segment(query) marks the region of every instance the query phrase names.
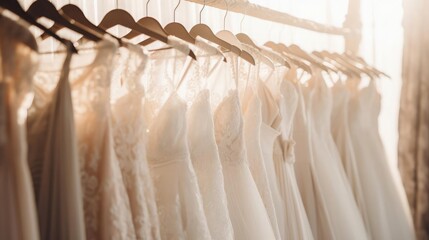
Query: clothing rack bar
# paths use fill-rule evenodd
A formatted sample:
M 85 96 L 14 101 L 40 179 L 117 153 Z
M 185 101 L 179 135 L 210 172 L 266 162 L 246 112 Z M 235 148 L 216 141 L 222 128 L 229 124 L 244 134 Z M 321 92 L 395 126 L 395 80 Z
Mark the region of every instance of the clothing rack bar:
M 348 36 L 352 31 L 348 28 L 337 27 L 320 23 L 313 21 L 296 17 L 289 14 L 251 3 L 246 0 L 225 0 L 228 1 L 228 11 L 245 14 L 246 15 L 269 21 L 287 25 L 312 31 L 326 34 Z M 225 10 L 227 10 L 227 5 L 224 0 L 187 0 L 188 2 L 192 2 Z

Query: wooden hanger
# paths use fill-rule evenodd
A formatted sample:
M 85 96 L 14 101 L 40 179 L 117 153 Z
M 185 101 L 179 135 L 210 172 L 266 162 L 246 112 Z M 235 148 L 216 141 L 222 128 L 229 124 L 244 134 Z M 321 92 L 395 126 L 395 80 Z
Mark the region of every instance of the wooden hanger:
M 261 53 L 271 59 L 272 62 L 277 62 L 275 63 L 279 64 L 283 66 L 286 66 L 287 68 L 291 68 L 291 64 L 281 55 L 280 54 L 273 51 L 273 50 L 266 47 L 261 47 L 263 48 L 259 48 Z
M 206 5 L 204 0 L 204 4 L 199 14 L 199 21 L 200 23 L 192 27 L 190 31 L 189 32 L 191 36 L 195 38 L 198 36 L 218 45 L 219 46 L 225 50 L 233 52 L 238 55 L 240 54 L 239 49 L 233 46 L 232 45 L 216 36 L 212 31 L 207 25 L 201 23 L 201 19 L 202 13 Z
M 24 10 L 21 6 L 17 0 L 9 0 L 3 1 L 4 0 L 0 1 L 0 7 L 1 7 L 10 11 L 15 14 L 23 20 L 32 25 L 35 26 L 45 32 L 64 45 L 74 53 L 78 52 L 76 48 L 74 46 L 71 41 L 62 38 L 55 33 L 53 32 L 43 25 L 37 22 L 31 15 L 24 11 Z M 34 46 L 30 45 L 29 47 L 34 50 L 37 51 L 37 46 Z
M 73 23 L 68 20 L 61 15 L 52 3 L 47 0 L 37 0 L 32 3 L 27 11 L 33 18 L 38 19 L 42 17 L 47 18 L 51 20 L 55 23 L 63 26 L 73 31 L 82 35 L 87 39 L 94 41 L 98 41 L 102 39 L 102 37 L 93 31 L 89 29 L 78 23 Z
M 108 12 L 103 18 L 98 27 L 102 28 L 102 29 L 106 30 L 118 25 L 128 28 L 135 32 L 136 32 L 136 36 L 142 34 L 152 37 L 161 42 L 168 43 L 168 39 L 166 35 L 158 33 L 159 32 L 154 31 L 146 26 L 143 26 L 135 22 L 132 16 L 126 11 L 122 9 L 115 9 Z
M 181 2 L 181 0 L 179 0 L 179 1 L 175 8 L 174 7 L 173 18 L 173 22 L 170 23 L 165 26 L 163 30 L 164 30 L 167 35 L 171 35 L 183 40 L 191 44 L 195 44 L 195 38 L 191 36 L 184 26 L 176 21 L 176 11 L 179 6 Z M 126 35 L 126 37 L 133 38 L 137 36 L 135 32 L 130 32 L 130 33 Z M 147 45 L 155 41 L 154 39 L 148 39 L 144 41 Z
M 281 43 L 275 43 L 271 41 L 268 41 L 263 45 L 277 52 L 286 58 L 287 60 L 306 72 L 311 75 L 312 74 L 312 70 L 309 62 L 303 59 L 301 59 L 287 53 L 286 50 L 287 49 L 286 45 L 285 45 Z
M 383 76 L 387 77 L 387 78 L 391 79 L 391 77 L 387 74 L 370 65 L 362 58 L 358 56 L 356 56 L 350 53 L 347 52 L 342 54 L 344 55 L 350 59 L 354 60 L 354 61 L 359 63 L 363 65 L 368 69 L 369 69 L 375 73 L 378 77 Z
M 225 0 L 224 1 L 226 5 L 226 11 L 224 17 L 224 23 L 223 21 L 224 26 L 223 30 L 219 31 L 216 35 L 218 37 L 223 40 L 227 42 L 234 47 L 238 48 L 239 51 L 238 56 L 253 65 L 255 65 L 255 60 L 253 56 L 248 52 L 242 49 L 241 43 L 232 32 L 229 31 L 225 29 L 227 15 L 229 10 L 227 1 Z
M 62 7 L 59 11 L 59 13 L 69 20 L 72 20 L 77 22 L 97 33 L 103 35 L 107 34 L 114 38 L 118 41 L 121 46 L 123 41 L 119 38 L 110 33 L 103 29 L 97 26 L 87 19 L 87 18 L 80 8 L 78 6 L 71 4 L 67 4 Z M 58 24 L 54 24 L 50 29 L 54 32 L 61 30 L 64 27 Z M 45 33 L 40 37 L 44 40 L 47 36 L 46 33 Z
M 355 76 L 359 77 L 360 76 L 360 72 L 357 72 L 353 69 L 351 69 L 346 66 L 342 63 L 332 59 L 327 54 L 323 52 L 313 51 L 312 54 L 332 64 L 341 72 L 350 77 Z
M 327 65 L 323 63 L 325 62 L 319 60 L 319 61 L 310 54 L 301 49 L 300 47 L 294 44 L 293 44 L 288 47 L 285 50 L 289 53 L 304 59 L 313 64 L 322 70 L 327 72 L 331 71 L 336 72 L 339 71 Z

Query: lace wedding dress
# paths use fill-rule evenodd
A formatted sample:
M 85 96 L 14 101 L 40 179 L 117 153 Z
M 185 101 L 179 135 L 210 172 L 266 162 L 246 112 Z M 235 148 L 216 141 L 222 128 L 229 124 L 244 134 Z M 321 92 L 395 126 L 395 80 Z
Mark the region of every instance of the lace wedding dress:
M 33 75 L 36 71 L 37 67 L 37 53 L 27 47 L 25 43 L 37 46 L 34 38 L 26 27 L 0 14 L 0 113 L 0 190 L 2 194 L 0 198 L 0 239 L 8 239 L 39 240 L 39 234 L 36 209 L 34 199 L 34 193 L 29 169 L 27 163 L 27 150 L 25 124 L 27 109 L 31 103 L 32 95 L 31 88 Z
M 147 90 L 145 100 L 146 122 L 149 123 L 147 153 L 150 170 L 155 189 L 160 225 L 161 239 L 192 239 L 196 240 L 211 239 L 209 228 L 204 211 L 203 202 L 198 184 L 198 180 L 191 161 L 187 140 L 187 104 L 176 91 L 178 86 L 186 77 L 190 66 L 187 57 L 184 53 L 187 48 L 174 38 L 169 38 L 174 48 L 155 52 L 151 55 L 150 68 L 146 81 Z M 178 51 L 179 47 L 183 51 Z
M 186 103 L 174 92 L 167 100 L 160 110 L 149 129 L 147 149 L 150 168 L 156 190 L 156 198 L 160 223 L 161 239 L 211 239 L 203 207 L 197 180 L 189 155 L 186 139 Z
M 89 50 L 81 50 L 72 65 L 70 76 L 72 87 L 73 104 L 78 140 L 78 146 L 81 169 L 81 179 L 84 197 L 84 214 L 87 239 L 136 239 L 131 213 L 130 204 L 119 164 L 114 148 L 111 107 L 110 102 L 110 89 L 113 59 L 117 48 L 116 44 L 109 40 L 102 40 Z
M 370 227 L 369 232 L 373 239 L 387 239 L 391 240 L 408 239 L 415 239 L 415 235 L 412 223 L 411 216 L 403 186 L 400 182 L 399 173 L 394 171 L 388 164 L 380 137 L 378 126 L 378 117 L 380 110 L 380 96 L 377 91 L 375 81 L 371 81 L 369 86 L 359 90 L 357 86 L 357 82 L 350 82 L 352 95 L 349 105 L 350 109 L 349 114 L 349 123 L 350 129 L 357 160 L 357 167 L 365 200 Z
M 201 193 L 205 212 L 212 239 L 225 240 L 234 239 L 234 235 L 227 204 L 222 168 L 216 143 L 214 132 L 214 125 L 212 117 L 208 90 L 203 90 L 197 97 L 189 109 L 187 118 L 188 140 L 190 154 L 195 171 L 198 178 L 198 183 Z
M 325 204 L 328 220 L 332 227 L 333 236 L 328 239 L 354 239 L 358 240 L 369 239 L 366 231 L 363 220 L 358 208 L 343 168 L 337 150 L 332 148 L 335 144 L 331 136 L 330 124 L 332 104 L 332 98 L 331 93 L 322 77 L 321 73 L 315 72 L 314 78 L 310 80 L 311 95 L 309 99 L 310 106 L 308 110 L 311 118 L 313 120 L 310 126 L 311 134 L 312 151 L 314 159 L 314 172 L 315 180 L 320 190 L 321 198 Z
M 216 109 L 214 114 L 215 132 L 216 140 L 223 169 L 223 173 L 225 181 L 225 190 L 227 195 L 228 207 L 234 231 L 235 239 L 242 240 L 276 239 L 271 226 L 269 218 L 250 171 L 246 157 L 246 153 L 243 136 L 243 121 L 241 117 L 240 105 L 237 90 L 231 90 L 229 94 L 221 102 Z
M 130 202 L 131 212 L 137 239 L 160 239 L 159 224 L 154 189 L 149 170 L 146 154 L 146 126 L 144 118 L 144 107 L 143 103 L 144 95 L 144 89 L 140 82 L 144 70 L 147 63 L 147 57 L 139 46 L 128 44 L 126 48 L 121 51 L 120 59 L 123 67 L 114 75 L 113 79 L 116 83 L 116 87 L 112 89 L 117 95 L 120 92 L 126 92 L 116 100 L 112 107 L 112 122 L 114 134 L 114 142 L 115 150 L 119 163 Z

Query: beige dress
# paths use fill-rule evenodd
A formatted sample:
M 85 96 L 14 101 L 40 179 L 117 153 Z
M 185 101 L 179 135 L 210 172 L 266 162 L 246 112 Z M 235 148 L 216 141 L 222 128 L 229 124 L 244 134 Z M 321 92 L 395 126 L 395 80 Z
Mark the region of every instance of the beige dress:
M 0 15 L 0 120 L 0 190 L 1 194 L 0 201 L 0 239 L 39 240 L 39 234 L 33 188 L 31 181 L 31 177 L 27 163 L 27 152 L 25 126 L 26 116 L 26 111 L 31 102 L 32 94 L 30 90 L 32 78 L 37 66 L 36 53 L 23 43 L 28 42 L 35 44 L 34 38 L 26 28 L 14 21 Z
M 38 212 L 41 239 L 85 239 L 85 230 L 83 218 L 82 192 L 80 178 L 80 166 L 78 156 L 70 83 L 68 78 L 71 58 L 71 52 L 65 52 L 57 55 L 53 58 L 50 54 L 42 54 L 40 68 L 34 78 L 35 97 L 29 112 L 27 124 L 28 154 L 28 161 L 31 169 Z
M 74 114 L 77 132 L 79 156 L 81 168 L 81 179 L 83 194 L 84 211 L 86 234 L 87 239 L 136 239 L 129 201 L 121 171 L 114 149 L 113 134 L 111 119 L 110 90 L 112 66 L 116 66 L 112 59 L 117 48 L 115 43 L 107 40 L 103 40 L 89 50 L 82 50 L 72 63 L 72 69 L 70 75 L 72 90 Z

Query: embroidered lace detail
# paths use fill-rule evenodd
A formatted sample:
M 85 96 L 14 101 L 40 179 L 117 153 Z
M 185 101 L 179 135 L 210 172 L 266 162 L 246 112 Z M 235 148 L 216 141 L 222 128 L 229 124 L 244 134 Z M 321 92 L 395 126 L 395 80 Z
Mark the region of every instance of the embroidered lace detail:
M 87 239 L 135 239 L 136 237 L 133 225 L 130 207 L 121 172 L 114 150 L 111 122 L 110 99 L 111 66 L 116 48 L 114 43 L 105 40 L 99 43 L 97 55 L 93 63 L 87 67 L 72 70 L 70 74 L 73 86 L 73 99 L 79 150 L 79 156 L 81 164 L 81 175 L 84 197 L 84 210 Z
M 151 169 L 151 173 L 156 191 L 156 199 L 160 223 L 161 239 L 189 239 L 194 240 L 207 239 L 211 238 L 203 208 L 201 196 L 198 186 L 197 178 L 189 158 L 188 147 L 186 143 L 186 105 L 179 97 L 176 93 L 173 93 L 160 110 L 151 127 L 148 136 L 148 158 Z
M 238 98 L 237 91 L 230 91 L 229 95 L 221 102 L 216 110 L 214 115 L 215 131 L 216 140 L 218 147 L 220 158 L 222 162 L 230 164 L 238 164 L 242 162 L 244 158 L 245 154 L 244 149 L 244 142 L 242 134 L 243 122 L 241 116 L 241 112 Z

